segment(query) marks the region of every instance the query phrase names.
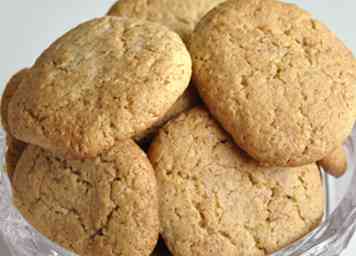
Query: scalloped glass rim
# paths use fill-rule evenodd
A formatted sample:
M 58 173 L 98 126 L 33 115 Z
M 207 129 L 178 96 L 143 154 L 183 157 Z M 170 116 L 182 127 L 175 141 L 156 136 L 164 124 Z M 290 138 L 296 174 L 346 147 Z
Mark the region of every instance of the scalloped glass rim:
M 326 175 L 323 175 L 326 193 L 326 203 L 324 220 L 318 228 L 300 240 L 280 251 L 273 254 L 273 256 L 332 256 L 339 255 L 348 245 L 356 229 L 356 125 L 352 134 L 348 139 L 345 145 L 348 155 L 348 173 L 341 178 L 336 179 Z M 0 233 L 9 247 L 12 255 L 17 256 L 74 256 L 75 254 L 69 252 L 45 238 L 30 226 L 13 206 L 11 202 L 11 189 L 9 180 L 5 172 L 4 164 L 5 136 L 3 130 L 0 130 L 0 156 L 2 159 L 2 165 L 0 171 Z

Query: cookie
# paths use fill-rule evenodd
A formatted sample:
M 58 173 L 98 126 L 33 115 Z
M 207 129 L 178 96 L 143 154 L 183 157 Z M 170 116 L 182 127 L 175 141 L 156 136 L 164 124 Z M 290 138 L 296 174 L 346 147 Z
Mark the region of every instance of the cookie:
M 268 255 L 301 238 L 315 228 L 320 222 L 323 215 L 324 197 L 321 181 L 320 173 L 316 164 L 307 165 L 295 168 L 289 167 L 262 167 L 245 153 L 241 151 L 227 134 L 209 114 L 205 109 L 197 108 L 170 122 L 161 130 L 151 146 L 149 156 L 155 169 L 158 182 L 161 228 L 161 233 L 173 255 L 196 256 L 214 256 L 218 255 L 231 256 L 257 256 Z
M 70 159 L 92 158 L 114 145 L 115 141 L 133 137 L 148 128 L 164 115 L 183 93 L 189 84 L 191 77 L 191 58 L 184 44 L 177 34 L 160 25 L 141 20 L 113 17 L 102 17 L 82 24 L 67 33 L 50 46 L 37 60 L 30 73 L 22 83 L 26 85 L 26 90 L 18 90 L 9 104 L 9 125 L 16 138 L 32 144 L 37 145 Z
M 10 179 L 12 179 L 13 174 L 15 170 L 17 164 L 21 156 L 27 145 L 27 144 L 20 141 L 8 134 L 6 136 L 6 143 L 7 147 L 5 155 L 6 171 Z
M 154 0 L 150 1 L 142 0 L 120 0 L 112 6 L 107 15 L 116 16 L 123 16 L 143 19 L 159 23 L 168 27 L 179 34 L 185 42 L 188 42 L 190 36 L 196 25 L 205 14 L 216 6 L 225 0 L 182 0 L 178 1 L 174 0 Z
M 23 143 L 24 142 L 18 140 L 11 135 L 11 131 L 9 130 L 8 121 L 8 106 L 11 99 L 15 93 L 19 85 L 22 81 L 24 77 L 30 70 L 26 68 L 17 72 L 8 82 L 5 87 L 1 101 L 1 121 L 3 129 L 7 132 L 6 139 L 6 146 L 7 146 L 5 155 L 6 171 L 10 179 L 11 179 L 15 169 L 18 161 L 26 147 L 27 144 Z
M 199 104 L 200 104 L 200 99 L 194 87 L 193 86 L 189 86 L 187 90 L 184 93 L 177 101 L 161 119 L 160 119 L 151 127 L 135 137 L 135 140 L 141 143 L 146 143 L 144 142 L 150 141 L 160 127 L 161 127 L 167 122 L 172 119 L 173 119 L 183 112 L 184 112 L 191 109 Z
M 8 123 L 8 116 L 7 118 L 8 110 L 8 106 L 11 98 L 12 98 L 16 91 L 19 85 L 22 81 L 24 77 L 29 71 L 29 69 L 23 69 L 19 71 L 9 80 L 10 81 L 6 84 L 1 101 L 1 119 L 2 125 L 4 129 L 7 133 L 10 133 Z
M 229 0 L 208 13 L 197 26 L 193 34 L 190 46 L 193 62 L 193 79 L 204 101 L 209 109 L 222 125 L 233 137 L 235 141 L 241 148 L 258 161 L 273 166 L 297 166 L 314 162 L 323 158 L 344 141 L 351 131 L 353 125 L 356 106 L 356 88 L 355 61 L 350 50 L 324 25 L 312 18 L 310 14 L 294 5 L 272 0 Z
M 346 154 L 342 146 L 339 146 L 331 153 L 325 158 L 318 162 L 319 165 L 329 174 L 333 176 L 338 177 L 342 176 L 346 172 L 347 168 L 347 159 Z
M 209 11 L 224 0 L 201 0 L 189 1 L 185 0 L 181 1 L 170 1 L 162 0 L 148 1 L 150 2 L 139 0 L 120 0 L 112 6 L 108 13 L 111 16 L 119 16 L 143 19 L 159 23 L 168 27 L 178 33 L 186 43 L 188 41 L 189 37 L 199 20 Z M 169 110 L 167 114 L 147 130 L 142 133 L 137 135 L 135 139 L 141 143 L 139 144 L 147 144 L 151 139 L 154 134 L 161 126 L 181 113 L 197 106 L 200 100 L 196 93 L 194 86 L 192 84 L 182 97 L 180 97 L 173 107 Z
M 16 167 L 13 182 L 15 204 L 26 219 L 40 232 L 59 245 L 80 255 L 103 255 L 142 256 L 151 254 L 157 242 L 159 230 L 157 187 L 154 173 L 151 165 L 146 156 L 132 140 L 126 140 L 117 144 L 108 151 L 91 160 L 69 161 L 33 145 L 27 147 Z

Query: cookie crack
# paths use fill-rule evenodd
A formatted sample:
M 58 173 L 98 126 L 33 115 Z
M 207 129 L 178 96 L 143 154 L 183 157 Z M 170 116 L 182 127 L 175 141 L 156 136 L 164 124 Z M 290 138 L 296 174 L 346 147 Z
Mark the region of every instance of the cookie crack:
M 87 236 L 91 235 L 88 233 L 90 232 L 86 227 L 80 215 L 76 209 L 72 208 L 66 208 L 60 205 L 61 211 L 60 211 L 43 199 L 44 197 L 43 191 L 42 193 L 41 191 L 41 196 L 33 203 L 31 205 L 29 209 L 32 209 L 36 207 L 39 203 L 41 203 L 47 207 L 50 212 L 53 212 L 57 214 L 57 215 L 66 216 L 70 214 L 73 214 L 76 218 L 77 219 L 79 224 L 84 232 L 85 234 L 86 232 Z M 86 237 L 82 237 L 84 238 L 78 238 L 78 240 L 82 241 L 88 238 Z M 73 243 L 70 243 L 72 249 L 73 247 L 74 249 Z M 34 213 L 30 210 L 31 214 L 33 214 Z M 57 234 L 53 234 L 56 236 L 57 236 Z
M 219 237 L 229 242 L 233 247 L 237 248 L 238 246 L 234 240 L 229 233 L 218 228 L 217 229 L 213 229 L 208 226 L 206 218 L 199 204 L 200 203 L 191 202 L 192 205 L 199 217 L 199 227 L 203 230 L 209 235 L 215 234 L 221 236 Z M 246 230 L 254 241 L 257 249 L 264 252 L 266 254 L 267 254 L 267 250 L 262 246 L 261 246 L 257 236 L 255 234 L 255 230 L 252 229 L 247 227 L 245 224 L 242 228 Z M 258 182 L 253 180 L 252 175 L 247 175 L 247 176 L 250 180 L 252 184 L 252 186 L 257 186 Z M 215 199 L 215 205 L 218 206 L 219 204 L 217 193 L 215 191 L 214 195 Z M 216 216 L 221 220 L 221 216 L 219 217 L 216 210 L 220 208 L 216 206 L 215 212 L 214 210 Z M 231 191 L 230 194 L 231 194 L 237 191 Z
M 116 205 L 110 212 L 106 218 L 106 220 L 104 224 L 99 228 L 95 230 L 94 234 L 91 237 L 90 235 L 90 240 L 94 240 L 98 237 L 104 237 L 106 236 L 105 232 L 107 231 L 115 213 L 120 209 L 120 206 Z
M 206 219 L 201 209 L 200 210 L 200 205 L 196 203 L 192 202 L 192 205 L 193 207 L 196 211 L 197 212 L 200 219 L 199 222 L 199 227 L 204 230 L 209 234 L 211 234 L 211 233 L 208 229 L 206 222 Z
M 236 248 L 237 246 L 237 245 L 229 234 L 227 232 L 217 229 L 219 230 L 214 230 L 208 227 L 207 222 L 206 224 L 206 219 L 201 209 L 200 208 L 199 204 L 195 203 L 192 202 L 192 205 L 198 214 L 200 218 L 199 225 L 200 229 L 204 230 L 209 236 L 215 234 L 219 236 L 224 240 L 228 241 L 232 246 Z
M 86 188 L 86 195 L 90 189 L 93 188 L 93 184 L 92 184 L 88 181 L 84 179 L 79 171 L 75 170 L 75 168 L 65 160 L 57 156 L 52 155 L 51 157 L 47 156 L 46 157 L 47 161 L 49 162 L 53 162 L 52 158 L 53 158 L 64 166 L 64 168 L 68 170 L 73 175 L 76 177 L 76 182 L 81 184 L 85 186 Z
M 76 182 L 83 185 L 85 188 L 85 192 L 87 196 L 89 190 L 94 187 L 90 183 L 82 178 L 79 172 L 75 171 L 73 167 L 64 160 L 58 157 L 53 156 L 54 158 L 49 157 L 51 156 L 46 155 L 45 157 L 47 161 L 52 166 L 54 161 L 58 161 L 60 163 L 64 166 L 66 170 L 70 171 L 71 175 L 74 175 L 76 178 Z M 87 234 L 90 235 L 90 228 L 85 225 L 81 215 L 78 210 L 74 207 L 68 208 L 63 205 L 58 205 L 63 209 L 64 209 L 69 212 L 67 214 L 71 213 L 76 216 L 81 226 L 85 233 L 89 233 Z M 55 193 L 54 192 L 51 187 L 50 189 L 53 195 Z M 50 208 L 54 209 L 54 206 Z
M 233 247 L 237 248 L 238 246 L 231 236 L 231 235 L 224 231 L 218 230 L 217 233 L 219 236 L 229 242 Z
M 261 243 L 257 236 L 254 234 L 256 234 L 256 230 L 252 228 L 250 228 L 246 225 L 243 226 L 243 227 L 249 234 L 254 241 L 255 245 L 258 250 L 263 251 L 266 256 L 268 253 L 267 249 L 259 244 Z

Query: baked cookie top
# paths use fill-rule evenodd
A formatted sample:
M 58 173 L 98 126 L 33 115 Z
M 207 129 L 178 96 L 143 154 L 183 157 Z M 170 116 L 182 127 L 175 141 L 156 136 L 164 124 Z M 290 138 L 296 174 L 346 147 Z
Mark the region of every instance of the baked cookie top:
M 353 124 L 356 106 L 356 90 L 355 61 L 350 50 L 324 25 L 312 18 L 310 14 L 294 5 L 271 0 L 229 0 L 213 10 L 201 20 L 192 36 L 190 47 L 193 61 L 193 78 L 203 99 L 212 113 L 240 146 L 258 161 L 280 166 L 295 166 L 313 162 L 321 159 L 342 143 L 350 132 Z
M 28 146 L 22 156 L 16 168 L 13 181 L 15 204 L 23 215 L 38 231 L 67 249 L 73 251 L 79 255 L 103 255 L 148 256 L 153 250 L 157 241 L 159 230 L 157 188 L 155 176 L 151 165 L 146 156 L 132 140 L 126 140 L 116 145 L 95 159 L 79 161 L 67 161 L 54 154 L 32 145 Z
M 10 133 L 8 123 L 8 109 L 9 103 L 11 99 L 14 95 L 18 87 L 26 75 L 29 71 L 30 70 L 26 68 L 19 71 L 14 75 L 11 78 L 6 85 L 1 100 L 1 122 L 4 129 L 7 133 Z
M 184 44 L 177 34 L 160 25 L 141 20 L 106 16 L 84 23 L 67 33 L 50 46 L 37 60 L 30 73 L 22 83 L 26 83 L 26 90 L 18 90 L 11 101 L 9 108 L 9 124 L 17 138 L 71 158 L 81 159 L 85 157 L 94 157 L 112 146 L 115 141 L 132 137 L 148 128 L 166 113 L 188 86 L 191 76 L 191 61 L 190 56 Z
M 112 6 L 107 15 L 132 17 L 137 18 L 144 19 L 159 23 L 168 27 L 179 34 L 186 43 L 188 41 L 190 36 L 196 25 L 205 14 L 216 6 L 225 0 L 178 0 L 154 0 L 150 1 L 144 0 L 120 0 Z
M 230 138 L 203 108 L 196 108 L 172 121 L 161 130 L 151 146 L 149 156 L 154 167 L 158 181 L 160 206 L 161 228 L 161 233 L 173 255 L 182 255 L 186 256 L 195 255 L 213 256 L 217 255 L 232 256 L 257 256 L 267 255 L 282 248 L 307 234 L 319 224 L 323 215 L 324 197 L 319 170 L 315 164 L 294 168 L 260 167 L 256 161 L 249 157 L 236 146 Z

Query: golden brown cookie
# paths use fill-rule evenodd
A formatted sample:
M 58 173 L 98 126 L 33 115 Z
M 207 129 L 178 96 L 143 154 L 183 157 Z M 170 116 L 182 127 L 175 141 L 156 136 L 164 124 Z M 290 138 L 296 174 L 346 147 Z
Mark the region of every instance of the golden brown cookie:
M 167 122 L 172 119 L 176 117 L 181 113 L 191 109 L 199 104 L 200 104 L 200 99 L 194 87 L 191 85 L 177 101 L 162 118 L 161 118 L 152 126 L 150 128 L 139 134 L 135 137 L 135 140 L 141 142 L 150 141 L 160 127 L 161 127 Z
M 39 231 L 51 240 L 68 249 L 80 255 L 107 256 L 119 255 L 126 256 L 139 256 L 150 255 L 157 242 L 159 230 L 157 186 L 152 167 L 146 156 L 132 140 L 126 140 L 116 145 L 93 160 L 69 161 L 35 146 L 29 145 L 23 154 L 16 168 L 13 181 L 15 204 L 26 219 Z
M 8 134 L 6 136 L 6 143 L 7 147 L 5 156 L 6 166 L 6 171 L 10 179 L 12 179 L 13 174 L 15 170 L 17 164 L 21 156 L 27 145 L 27 144 L 20 141 Z
M 1 121 L 3 129 L 7 132 L 6 139 L 6 145 L 7 147 L 5 156 L 6 164 L 6 170 L 9 177 L 11 179 L 17 163 L 26 147 L 26 143 L 18 140 L 11 135 L 8 124 L 8 106 L 11 99 L 15 93 L 18 87 L 26 75 L 30 70 L 26 68 L 17 72 L 9 81 L 6 85 L 3 95 L 1 99 Z
M 342 176 L 346 172 L 347 168 L 347 160 L 346 153 L 343 148 L 342 146 L 339 146 L 331 153 L 325 158 L 318 162 L 319 165 L 329 174 L 333 176 L 338 177 Z
M 50 46 L 37 60 L 23 83 L 26 83 L 26 90 L 18 90 L 11 101 L 9 108 L 9 125 L 16 138 L 42 147 L 70 158 L 81 159 L 87 157 L 94 157 L 112 146 L 116 140 L 132 137 L 147 129 L 165 114 L 187 88 L 191 77 L 191 59 L 185 45 L 176 33 L 161 25 L 141 20 L 106 16 L 84 23 L 67 33 Z
M 8 120 L 8 116 L 7 118 L 8 112 L 8 106 L 11 99 L 15 93 L 19 85 L 22 81 L 24 77 L 29 71 L 29 69 L 23 69 L 19 71 L 8 81 L 8 82 L 5 87 L 2 98 L 1 99 L 1 122 L 4 129 L 7 133 L 9 133 Z
M 207 14 L 197 26 L 193 34 L 190 46 L 193 62 L 193 79 L 209 109 L 222 125 L 233 137 L 236 143 L 258 161 L 274 166 L 295 166 L 315 162 L 323 158 L 344 141 L 351 131 L 353 125 L 356 106 L 356 82 L 355 61 L 350 50 L 324 25 L 312 18 L 310 14 L 294 5 L 272 0 L 228 0 Z
M 191 1 L 184 0 L 180 1 L 164 0 L 147 1 L 137 0 L 120 0 L 112 6 L 107 15 L 115 16 L 119 16 L 135 18 L 139 18 L 159 23 L 163 25 L 167 26 L 179 34 L 186 43 L 189 37 L 198 21 L 210 10 L 225 0 L 199 0 Z M 135 140 L 139 141 L 144 144 L 151 139 L 154 134 L 161 126 L 181 113 L 198 105 L 200 100 L 196 93 L 195 89 L 192 84 L 185 93 L 177 101 L 166 114 L 151 127 L 147 130 L 135 137 Z
M 177 32 L 182 37 L 185 42 L 187 42 L 195 26 L 206 13 L 225 0 L 178 0 L 154 0 L 150 1 L 144 0 L 120 0 L 113 5 L 107 15 L 118 16 L 123 16 L 143 19 L 162 24 Z
M 161 130 L 151 146 L 149 157 L 155 169 L 158 182 L 160 207 L 161 233 L 173 255 L 186 256 L 214 256 L 218 255 L 231 256 L 257 256 L 268 255 L 299 239 L 312 230 L 319 224 L 323 215 L 324 203 L 324 197 L 319 169 L 315 164 L 294 168 L 262 167 L 238 148 L 207 111 L 201 108 L 197 108 L 170 122 Z

